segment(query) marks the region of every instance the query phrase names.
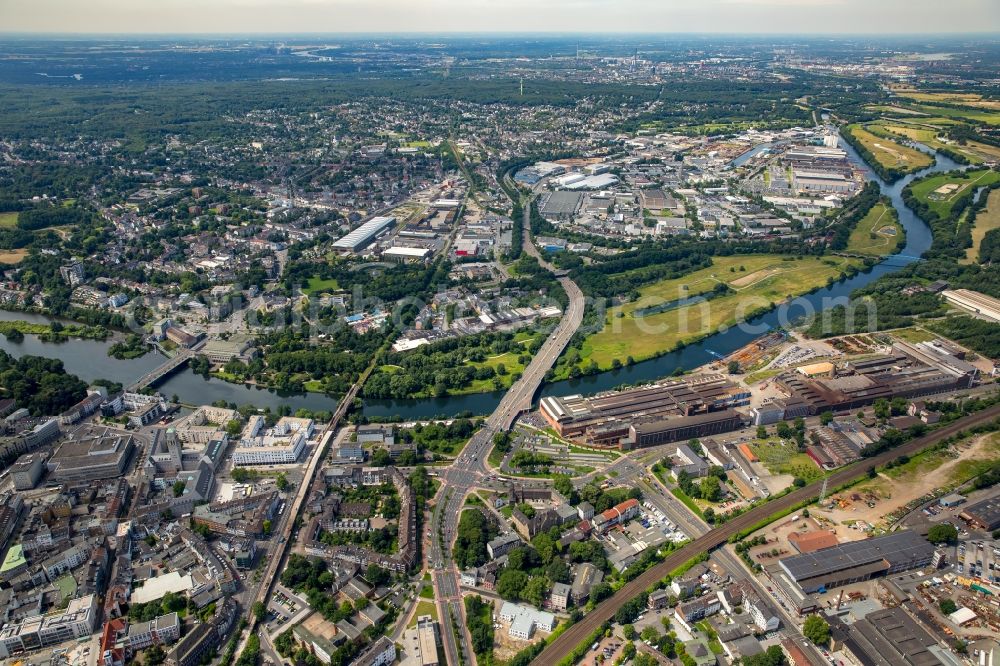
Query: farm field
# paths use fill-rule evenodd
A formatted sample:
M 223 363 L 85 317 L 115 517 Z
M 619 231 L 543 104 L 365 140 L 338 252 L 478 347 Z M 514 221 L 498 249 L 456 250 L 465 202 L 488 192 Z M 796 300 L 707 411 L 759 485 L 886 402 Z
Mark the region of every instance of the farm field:
M 4 212 L 0 214 L 0 228 L 12 228 L 16 226 L 19 214 L 18 212 Z
M 931 92 L 925 92 L 910 89 L 893 91 L 896 95 L 920 102 L 933 102 L 955 104 L 1000 110 L 1000 101 L 992 100 L 983 100 L 982 95 L 975 93 Z
M 975 219 L 974 225 L 971 231 L 972 237 L 972 246 L 966 250 L 965 263 L 974 263 L 978 261 L 980 246 L 984 237 L 988 231 L 1000 228 L 1000 190 L 992 190 L 990 194 L 985 208 L 979 212 Z
M 988 185 L 1000 179 L 1000 173 L 986 169 L 971 171 L 966 171 L 968 178 L 962 178 L 955 174 L 945 173 L 928 178 L 912 185 L 912 193 L 918 200 L 925 201 L 931 209 L 943 218 L 947 217 L 956 203 L 964 197 L 971 196 L 976 187 Z M 958 186 L 950 191 L 937 192 L 940 188 L 955 184 Z
M 897 169 L 908 172 L 919 170 L 933 164 L 933 157 L 919 150 L 905 146 L 890 139 L 879 136 L 858 125 L 851 125 L 846 129 L 863 145 L 872 153 L 879 164 L 886 168 Z
M 623 362 L 630 356 L 636 361 L 653 357 L 683 346 L 717 331 L 720 327 L 733 325 L 757 310 L 764 309 L 827 284 L 828 280 L 838 278 L 844 270 L 859 261 L 839 257 L 803 258 L 783 257 L 779 255 L 746 255 L 714 258 L 712 266 L 679 278 L 666 280 L 641 288 L 639 299 L 610 310 L 603 329 L 584 340 L 580 362 L 595 362 L 600 369 L 611 368 L 615 359 Z M 709 292 L 720 284 L 727 284 L 733 290 L 709 300 L 653 314 L 642 314 L 647 310 L 679 299 Z
M 905 243 L 905 236 L 894 209 L 882 203 L 877 203 L 868 213 L 853 229 L 849 238 L 847 252 L 853 254 L 860 254 L 876 256 L 882 256 L 896 252 Z

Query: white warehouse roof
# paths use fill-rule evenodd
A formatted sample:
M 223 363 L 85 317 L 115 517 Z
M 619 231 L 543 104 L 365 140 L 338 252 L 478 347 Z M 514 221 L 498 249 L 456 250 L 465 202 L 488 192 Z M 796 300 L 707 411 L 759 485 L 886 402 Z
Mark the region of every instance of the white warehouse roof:
M 333 243 L 333 247 L 341 249 L 355 250 L 366 245 L 378 234 L 395 223 L 396 218 L 391 216 L 377 216 L 347 234 Z

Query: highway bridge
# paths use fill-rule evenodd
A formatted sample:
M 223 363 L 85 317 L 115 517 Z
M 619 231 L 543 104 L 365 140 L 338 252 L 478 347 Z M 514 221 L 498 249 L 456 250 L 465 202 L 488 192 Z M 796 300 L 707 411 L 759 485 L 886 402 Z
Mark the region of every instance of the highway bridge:
M 670 554 L 661 562 L 628 583 L 586 615 L 581 621 L 570 627 L 545 648 L 532 664 L 540 666 L 554 666 L 567 656 L 599 627 L 612 618 L 623 605 L 688 561 L 703 553 L 711 551 L 726 543 L 733 536 L 760 523 L 776 513 L 816 499 L 822 491 L 823 481 L 816 481 L 787 495 L 762 504 L 697 538 Z M 827 479 L 827 485 L 833 489 L 859 479 L 872 469 L 897 459 L 900 455 L 912 455 L 962 431 L 1000 419 L 1000 405 L 996 405 L 962 418 L 895 448 L 835 471 Z
M 454 617 L 459 627 L 464 627 L 458 572 L 450 560 L 451 546 L 456 536 L 458 520 L 467 495 L 486 475 L 486 461 L 495 433 L 508 431 L 519 415 L 531 408 L 533 400 L 547 373 L 582 323 L 585 304 L 583 293 L 570 278 L 565 276 L 557 278 L 569 297 L 569 304 L 559 323 L 524 370 L 520 379 L 512 385 L 482 428 L 476 432 L 453 464 L 438 476 L 442 483 L 431 519 L 428 561 L 432 569 L 436 598 L 440 608 L 442 640 L 449 664 L 459 664 L 458 650 L 464 653 L 464 663 L 474 663 L 472 650 L 464 630 L 457 636 L 447 615 Z M 523 221 L 523 251 L 539 259 L 541 265 L 553 270 L 532 244 L 530 230 L 530 206 L 525 206 Z

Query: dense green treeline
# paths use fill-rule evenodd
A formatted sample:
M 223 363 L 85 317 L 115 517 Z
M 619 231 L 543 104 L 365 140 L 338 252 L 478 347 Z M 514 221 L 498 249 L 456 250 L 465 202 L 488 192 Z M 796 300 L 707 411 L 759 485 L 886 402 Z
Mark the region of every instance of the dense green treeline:
M 27 408 L 32 415 L 57 415 L 82 400 L 86 395 L 87 383 L 75 376 L 65 372 L 62 360 L 31 356 L 24 356 L 16 359 L 0 349 L 0 397 L 13 398 L 18 408 Z

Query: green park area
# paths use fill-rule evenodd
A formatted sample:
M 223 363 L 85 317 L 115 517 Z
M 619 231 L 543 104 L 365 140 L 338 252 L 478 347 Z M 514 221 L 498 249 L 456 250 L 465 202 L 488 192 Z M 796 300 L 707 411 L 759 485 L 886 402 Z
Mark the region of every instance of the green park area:
M 623 364 L 629 356 L 635 361 L 651 358 L 683 347 L 752 315 L 838 279 L 849 267 L 858 265 L 858 261 L 839 257 L 791 257 L 763 254 L 722 257 L 715 257 L 711 266 L 679 278 L 663 280 L 639 289 L 639 299 L 609 310 L 603 329 L 584 340 L 581 353 L 570 350 L 580 358 L 570 359 L 581 365 L 593 362 L 601 369 L 612 368 L 615 360 Z M 707 300 L 672 308 L 666 305 L 673 301 L 704 294 Z M 572 364 L 568 363 L 561 366 L 567 371 Z
M 336 279 L 324 279 L 313 277 L 308 280 L 305 290 L 306 294 L 310 296 L 326 293 L 331 293 L 340 289 Z
M 902 145 L 891 139 L 878 135 L 859 125 L 849 125 L 847 131 L 870 152 L 882 167 L 907 172 L 917 171 L 933 164 L 933 157 L 917 149 Z
M 16 226 L 19 214 L 18 212 L 4 212 L 0 214 L 0 228 L 12 228 Z
M 962 142 L 948 141 L 945 135 L 949 125 L 955 125 L 954 121 L 947 119 L 922 119 L 917 120 L 903 119 L 888 119 L 869 125 L 873 132 L 916 141 L 935 150 L 953 151 L 962 155 L 972 164 L 979 164 L 985 161 L 1000 159 L 1000 147 L 971 140 Z M 944 122 L 929 122 L 933 120 L 946 121 Z
M 847 253 L 880 256 L 895 253 L 905 242 L 905 236 L 894 208 L 890 205 L 877 203 L 854 228 L 849 238 Z
M 417 623 L 417 619 L 422 616 L 427 615 L 431 616 L 434 621 L 438 621 L 438 614 L 436 604 L 432 601 L 420 600 L 416 606 L 415 612 L 412 615 L 408 628 L 414 628 Z
M 761 440 L 749 447 L 756 454 L 762 464 L 773 474 L 784 474 L 803 479 L 804 481 L 809 482 L 822 478 L 824 472 L 807 454 L 799 452 L 795 441 L 772 438 L 767 440 Z
M 942 219 L 947 218 L 956 204 L 966 197 L 971 197 L 976 188 L 989 185 L 1000 180 L 1000 173 L 987 169 L 980 169 L 971 171 L 959 172 L 955 171 L 943 173 L 914 182 L 911 186 L 912 195 L 919 201 L 924 203 Z

